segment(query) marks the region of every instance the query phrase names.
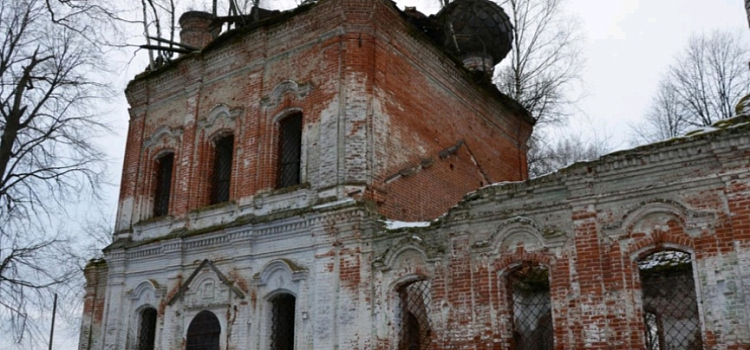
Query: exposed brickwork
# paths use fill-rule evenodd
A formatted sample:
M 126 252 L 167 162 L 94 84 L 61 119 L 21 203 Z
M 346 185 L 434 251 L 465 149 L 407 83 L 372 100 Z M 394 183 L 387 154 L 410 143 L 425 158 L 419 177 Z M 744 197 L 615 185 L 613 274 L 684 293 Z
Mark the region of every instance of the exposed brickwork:
M 84 275 L 86 282 L 81 329 L 79 340 L 79 349 L 100 349 L 103 345 L 101 342 L 103 336 L 101 332 L 104 318 L 107 281 L 108 268 L 106 262 L 102 260 L 96 260 L 88 264 L 84 271 Z
M 525 182 L 525 141 L 532 127 L 516 105 L 484 89 L 450 58 L 406 24 L 393 4 L 384 0 L 321 0 L 284 19 L 242 30 L 208 44 L 204 50 L 134 80 L 126 91 L 132 108 L 115 242 L 105 250 L 106 264 L 88 267 L 81 349 L 134 349 L 140 312 L 145 306 L 157 309 L 156 349 L 183 350 L 190 321 L 205 309 L 220 319 L 220 349 L 269 349 L 271 331 L 271 299 L 280 293 L 295 295 L 295 350 L 330 349 L 395 350 L 403 334 L 400 289 L 416 281 L 427 288 L 430 350 L 515 349 L 513 306 L 507 276 L 526 264 L 543 265 L 549 272 L 549 289 L 555 349 L 640 349 L 644 347 L 643 301 L 637 260 L 667 248 L 691 254 L 704 349 L 750 349 L 750 160 L 750 125 L 747 119 L 736 119 L 734 127 L 621 152 Z M 275 189 L 280 118 L 299 111 L 303 112 L 302 185 Z M 207 207 L 215 136 L 230 132 L 235 136 L 230 202 Z M 176 162 L 169 216 L 152 219 L 156 159 L 166 152 L 174 152 Z M 412 227 L 388 229 L 382 218 L 407 220 L 439 219 Z
M 393 6 L 380 1 L 330 1 L 321 3 L 286 20 L 222 40 L 229 43 L 212 45 L 156 72 L 146 74 L 130 83 L 127 92 L 131 106 L 131 123 L 117 226 L 118 231 L 125 231 L 133 224 L 150 218 L 152 194 L 150 163 L 161 148 L 170 148 L 176 154 L 176 177 L 169 214 L 178 219 L 206 205 L 207 167 L 211 161 L 209 124 L 224 123 L 236 135 L 235 179 L 232 184 L 232 199 L 241 202 L 251 201 L 259 194 L 275 189 L 278 155 L 278 119 L 296 110 L 304 114 L 302 178 L 320 198 L 347 198 L 349 187 L 361 187 L 360 195 L 375 201 L 385 216 L 406 220 L 434 219 L 458 201 L 463 194 L 490 182 L 525 179 L 525 143 L 532 129 L 528 118 L 517 106 L 477 86 L 470 75 L 423 37 L 418 37 Z M 465 148 L 452 159 L 443 159 L 410 179 L 385 182 L 388 177 L 429 158 L 438 159 L 438 152 L 463 140 Z M 208 120 L 219 105 L 238 112 L 236 116 Z M 426 199 L 421 206 L 413 206 L 417 193 L 442 193 Z M 448 164 L 455 166 L 448 172 L 443 169 Z

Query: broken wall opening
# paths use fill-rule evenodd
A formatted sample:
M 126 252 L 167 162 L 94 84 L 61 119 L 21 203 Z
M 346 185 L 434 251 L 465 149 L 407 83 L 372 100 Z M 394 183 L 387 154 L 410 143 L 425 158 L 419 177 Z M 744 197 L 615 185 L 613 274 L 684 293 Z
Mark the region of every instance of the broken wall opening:
M 667 250 L 654 253 L 639 260 L 638 265 L 641 285 L 644 321 L 644 332 L 647 350 L 697 350 L 702 348 L 701 326 L 698 309 L 691 255 L 680 251 Z

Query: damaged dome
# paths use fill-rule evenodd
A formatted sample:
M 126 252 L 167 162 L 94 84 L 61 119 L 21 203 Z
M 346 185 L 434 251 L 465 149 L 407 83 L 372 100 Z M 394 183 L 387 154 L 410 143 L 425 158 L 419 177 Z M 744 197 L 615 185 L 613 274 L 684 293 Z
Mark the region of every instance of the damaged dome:
M 443 41 L 441 44 L 458 57 L 463 60 L 467 68 L 487 71 L 506 57 L 511 48 L 513 38 L 512 25 L 510 19 L 501 7 L 488 0 L 457 0 L 452 2 L 438 13 L 435 18 L 441 25 L 443 32 L 441 36 Z

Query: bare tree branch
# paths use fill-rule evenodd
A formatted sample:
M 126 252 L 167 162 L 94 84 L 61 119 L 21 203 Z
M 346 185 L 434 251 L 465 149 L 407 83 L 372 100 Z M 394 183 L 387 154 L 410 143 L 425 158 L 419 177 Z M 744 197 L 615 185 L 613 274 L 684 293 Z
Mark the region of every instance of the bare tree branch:
M 92 44 L 99 38 L 89 32 L 91 20 L 112 14 L 107 12 L 94 13 L 97 5 L 75 0 L 0 1 L 0 330 L 19 347 L 33 348 L 44 336 L 39 324 L 54 292 L 70 293 L 71 285 L 80 280 L 80 257 L 70 234 L 51 228 L 56 216 L 81 201 L 96 200 L 104 169 L 104 156 L 91 139 L 108 130 L 94 111 L 93 103 L 108 97 L 111 93 L 104 84 L 92 79 L 104 72 L 99 45 Z
M 750 73 L 747 69 L 747 63 L 750 58 L 750 49 L 739 33 L 716 31 L 709 34 L 693 35 L 690 39 L 686 48 L 676 58 L 661 81 L 657 93 L 645 116 L 645 122 L 631 127 L 631 142 L 635 144 L 652 142 L 682 135 L 690 128 L 708 126 L 720 120 L 734 117 L 735 107 L 739 100 L 750 92 Z

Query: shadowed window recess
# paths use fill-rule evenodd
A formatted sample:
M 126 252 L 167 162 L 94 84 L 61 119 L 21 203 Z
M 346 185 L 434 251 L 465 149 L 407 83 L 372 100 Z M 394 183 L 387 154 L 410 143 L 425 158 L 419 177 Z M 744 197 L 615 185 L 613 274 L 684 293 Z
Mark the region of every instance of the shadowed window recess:
M 293 350 L 295 338 L 295 308 L 296 298 L 290 294 L 280 294 L 271 299 L 272 314 L 271 317 L 271 350 Z
M 551 307 L 549 276 L 547 268 L 543 266 L 527 264 L 513 270 L 507 277 L 512 315 L 513 345 L 513 350 L 552 350 L 554 344 Z
M 282 188 L 300 184 L 301 148 L 303 117 L 299 112 L 290 115 L 281 120 L 279 124 L 280 137 L 279 142 L 279 158 L 277 178 L 277 188 Z
M 142 310 L 139 314 L 139 318 L 137 350 L 154 350 L 156 327 L 157 311 L 153 308 L 149 307 Z
M 234 136 L 230 134 L 218 138 L 214 143 L 214 161 L 212 171 L 211 193 L 210 198 L 210 204 L 215 204 L 229 201 L 230 197 L 230 186 L 232 174 L 232 170 L 234 142 Z
M 217 317 L 211 311 L 201 311 L 191 322 L 188 328 L 186 345 L 185 350 L 220 350 L 220 344 L 221 326 Z
M 644 335 L 647 350 L 695 350 L 702 349 L 701 323 L 699 317 L 697 299 L 693 274 L 691 255 L 683 252 L 666 250 L 654 253 L 639 260 L 638 264 L 641 286 L 644 320 Z
M 401 327 L 399 337 L 399 350 L 423 350 L 430 349 L 432 334 L 432 328 L 429 316 L 431 300 L 430 285 L 429 280 L 422 280 L 410 283 L 400 288 L 398 292 L 401 308 Z
M 154 198 L 153 215 L 155 217 L 163 216 L 168 214 L 171 190 L 174 159 L 174 153 L 168 153 L 157 158 L 156 186 Z

